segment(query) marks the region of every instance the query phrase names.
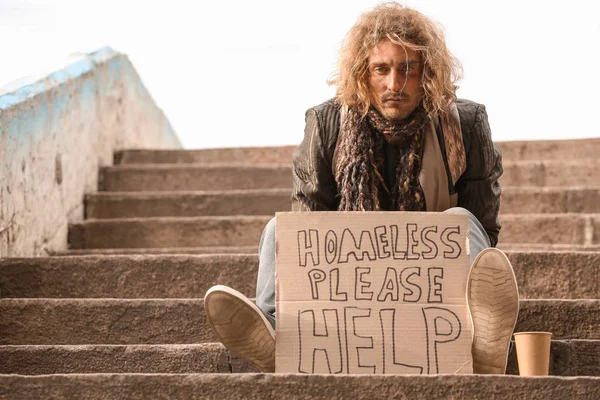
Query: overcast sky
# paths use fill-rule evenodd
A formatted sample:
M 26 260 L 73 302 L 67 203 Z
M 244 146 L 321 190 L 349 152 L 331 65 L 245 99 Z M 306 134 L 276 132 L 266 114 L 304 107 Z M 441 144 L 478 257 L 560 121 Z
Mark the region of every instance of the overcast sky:
M 298 144 L 303 135 L 305 109 L 333 97 L 334 89 L 326 84 L 334 69 L 341 40 L 361 12 L 371 9 L 378 1 L 360 0 L 271 0 L 207 2 L 174 0 L 141 2 L 122 0 L 85 1 L 81 0 L 32 1 L 0 0 L 0 35 L 1 41 L 0 86 L 23 76 L 50 70 L 75 52 L 88 51 L 107 45 L 128 55 L 156 102 L 165 112 L 186 148 L 226 147 Z M 444 28 L 449 49 L 461 60 L 465 72 L 457 95 L 486 104 L 494 140 L 509 140 L 599 137 L 600 87 L 600 2 L 583 0 L 559 1 L 474 1 L 423 0 L 403 2 L 439 22 Z

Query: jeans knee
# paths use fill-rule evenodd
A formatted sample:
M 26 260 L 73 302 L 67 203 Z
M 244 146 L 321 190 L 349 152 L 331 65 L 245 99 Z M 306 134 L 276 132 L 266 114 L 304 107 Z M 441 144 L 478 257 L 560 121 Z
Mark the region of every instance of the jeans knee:
M 275 239 L 276 229 L 276 219 L 274 216 L 267 224 L 263 230 L 260 240 L 259 245 L 259 255 L 262 254 L 262 250 L 265 243 L 274 243 Z
M 266 235 L 274 235 L 276 231 L 276 217 L 272 217 L 269 221 L 264 229 Z
M 451 213 L 459 213 L 470 214 L 470 212 L 466 209 L 462 207 L 453 207 L 444 211 L 444 212 Z

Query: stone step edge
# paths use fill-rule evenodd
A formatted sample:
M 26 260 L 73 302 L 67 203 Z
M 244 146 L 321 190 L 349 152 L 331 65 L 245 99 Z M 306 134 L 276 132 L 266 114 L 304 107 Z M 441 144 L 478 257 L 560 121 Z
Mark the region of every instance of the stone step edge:
M 101 171 L 113 171 L 158 170 L 167 170 L 172 169 L 176 170 L 187 169 L 250 169 L 262 170 L 267 169 L 292 168 L 291 159 L 289 163 L 278 162 L 274 163 L 259 164 L 248 162 L 219 162 L 221 163 L 207 162 L 173 163 L 146 163 L 134 164 L 126 163 L 100 167 Z M 599 159 L 585 159 L 583 160 L 530 160 L 508 161 L 503 162 L 503 167 L 520 166 L 518 167 L 545 165 L 551 164 L 565 166 L 580 167 L 600 164 Z
M 155 221 L 166 221 L 170 220 L 175 221 L 204 221 L 208 220 L 223 221 L 258 221 L 273 218 L 275 215 L 210 215 L 208 216 L 172 216 L 150 217 L 136 217 L 114 218 L 94 218 L 71 224 L 69 226 L 85 225 L 95 223 L 106 224 L 116 222 L 132 222 Z M 600 218 L 600 213 L 554 213 L 550 214 L 546 213 L 529 213 L 527 214 L 501 214 L 500 217 L 512 220 L 517 220 L 527 218 L 553 219 L 562 218 L 584 219 L 584 220 Z M 296 211 L 299 213 L 302 211 Z
M 142 217 L 116 218 L 103 219 L 99 218 L 85 220 L 69 225 L 69 249 L 84 249 L 115 248 L 121 246 L 125 248 L 170 247 L 195 247 L 199 245 L 225 247 L 235 239 L 238 245 L 247 246 L 256 244 L 263 229 L 273 215 L 222 215 L 224 216 Z M 523 242 L 537 244 L 595 245 L 600 244 L 600 213 L 559 213 L 553 214 L 533 213 L 531 214 L 503 214 L 501 218 L 504 226 L 501 238 L 504 244 Z M 171 234 L 161 237 L 160 235 L 171 231 L 178 232 L 178 235 Z M 182 236 L 181 232 L 190 233 Z
M 48 256 L 67 256 L 71 257 L 84 256 L 110 256 L 139 255 L 154 255 L 158 254 L 171 255 L 183 254 L 188 255 L 209 255 L 232 254 L 257 254 L 258 248 L 258 244 L 254 246 L 231 246 L 197 247 L 169 248 L 134 248 L 94 249 L 74 249 L 65 251 L 49 252 Z
M 258 244 L 253 246 L 231 246 L 199 247 L 159 248 L 120 248 L 98 249 L 75 249 L 64 251 L 47 252 L 49 256 L 67 256 L 71 257 L 82 256 L 101 256 L 148 255 L 208 255 L 231 254 L 256 254 L 258 250 Z M 556 244 L 531 244 L 509 243 L 500 243 L 497 247 L 507 253 L 510 252 L 569 252 L 580 253 L 600 252 L 600 244 L 594 245 Z
M 8 345 L 37 344 L 128 344 L 191 343 L 214 342 L 214 335 L 206 321 L 203 299 L 3 299 L 0 303 L 0 323 L 3 327 L 3 334 L 0 338 L 0 343 Z M 516 330 L 521 331 L 551 331 L 555 339 L 600 339 L 598 328 L 600 324 L 600 299 L 568 300 L 537 299 L 533 300 L 522 300 Z
M 197 298 L 213 285 L 220 284 L 231 286 L 244 293 L 254 293 L 259 257 L 255 251 L 249 254 L 213 254 L 135 255 L 121 254 L 60 257 L 8 258 L 0 260 L 0 295 L 6 298 Z M 597 298 L 600 292 L 600 252 L 515 252 L 507 251 L 507 255 L 512 262 L 522 298 L 533 299 L 547 298 L 578 299 Z
M 191 373 L 200 372 L 238 373 L 259 372 L 257 369 L 231 352 L 218 342 L 208 342 L 197 344 L 171 344 L 101 345 L 0 345 L 0 354 L 4 355 L 0 360 L 0 373 L 18 373 L 26 375 L 40 375 L 44 373 L 26 372 L 22 371 L 37 364 L 33 360 L 40 362 L 39 358 L 45 355 L 55 360 L 61 359 L 62 373 L 85 373 L 72 362 L 82 362 L 82 357 L 90 362 L 93 356 L 94 361 L 106 367 L 107 362 L 101 358 L 109 358 L 108 364 L 116 357 L 111 372 L 134 372 L 130 370 L 121 370 L 122 364 L 133 366 L 137 373 L 148 373 L 149 369 L 157 373 L 166 373 L 160 371 L 171 371 L 167 373 Z M 552 340 L 550 370 L 551 376 L 600 376 L 600 367 L 593 356 L 584 358 L 583 363 L 580 362 L 581 355 L 590 353 L 600 356 L 600 340 L 566 339 L 568 340 Z M 515 347 L 509 355 L 507 375 L 519 375 Z M 11 365 L 2 364 L 9 356 L 17 352 L 25 362 L 25 367 L 14 369 L 15 359 L 13 356 Z M 158 358 L 159 362 L 149 365 L 149 357 Z M 90 374 L 94 369 L 98 370 L 98 366 L 87 365 Z M 57 364 L 53 362 L 51 368 L 59 368 Z M 37 367 L 38 371 L 44 369 L 43 365 Z M 73 361 L 72 356 L 80 359 Z M 71 365 L 64 367 L 69 361 Z M 582 369 L 586 374 L 581 374 Z M 197 364 L 200 359 L 201 365 Z
M 162 191 L 155 190 L 141 191 L 102 191 L 85 195 L 86 199 L 95 198 L 117 198 L 121 197 L 136 198 L 172 198 L 182 196 L 219 196 L 248 195 L 274 196 L 291 195 L 292 188 L 266 188 L 264 189 L 240 189 L 206 190 L 184 190 Z M 594 186 L 577 185 L 564 187 L 565 186 L 547 186 L 543 187 L 537 186 L 502 186 L 503 194 L 507 192 L 523 194 L 546 194 L 595 191 L 600 192 L 600 185 Z
M 164 198 L 184 196 L 193 196 L 248 195 L 258 195 L 265 196 L 270 195 L 274 196 L 291 195 L 292 188 L 270 188 L 268 189 L 241 189 L 219 190 L 194 190 L 152 191 L 103 191 L 85 195 L 86 198 L 105 198 L 128 197 L 136 198 L 140 197 L 155 198 Z M 581 187 L 581 190 L 585 190 L 585 187 Z M 597 189 L 600 191 L 600 187 Z
M 574 394 L 581 398 L 594 398 L 600 388 L 600 378 L 594 377 L 523 377 L 500 375 L 461 375 L 408 376 L 388 375 L 361 376 L 278 374 L 76 374 L 72 375 L 52 375 L 36 376 L 0 375 L 0 398 L 32 399 L 37 398 L 75 398 L 98 399 L 127 397 L 134 400 L 154 398 L 238 398 L 253 399 L 298 397 L 318 399 L 372 398 L 374 392 L 381 398 L 417 398 L 421 399 L 448 398 L 453 395 L 463 398 L 520 398 L 524 399 L 573 398 Z
M 115 373 L 146 373 L 150 371 L 156 373 L 232 373 L 232 357 L 228 350 L 220 343 L 200 343 L 198 344 L 179 344 L 149 345 L 145 344 L 125 345 L 0 345 L 0 374 L 5 373 L 31 375 L 41 375 L 49 373 L 97 373 L 101 371 Z
M 196 149 L 127 149 L 119 150 L 114 153 L 114 163 L 128 163 L 127 157 L 133 157 L 145 154 L 167 154 L 212 155 L 216 154 L 241 155 L 247 156 L 250 153 L 256 157 L 260 156 L 277 154 L 281 153 L 291 157 L 292 152 L 297 148 L 298 143 L 267 146 L 220 147 L 216 147 Z M 540 149 L 541 154 L 548 154 L 548 147 L 554 151 L 573 151 L 573 149 L 584 148 L 586 149 L 592 146 L 600 145 L 600 138 L 596 137 L 586 137 L 584 138 L 554 139 L 496 141 L 493 143 L 500 147 L 503 153 L 518 155 L 518 153 L 528 153 L 528 148 Z

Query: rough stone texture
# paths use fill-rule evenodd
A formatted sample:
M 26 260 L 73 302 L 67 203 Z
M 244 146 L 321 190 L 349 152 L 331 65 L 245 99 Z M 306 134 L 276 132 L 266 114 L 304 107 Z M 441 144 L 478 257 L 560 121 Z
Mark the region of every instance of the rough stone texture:
M 600 138 L 589 138 L 587 139 L 549 140 L 519 141 L 496 142 L 502 151 L 503 159 L 512 161 L 523 160 L 560 160 L 583 159 L 597 159 L 600 149 Z
M 193 190 L 226 190 L 290 188 L 292 176 L 291 164 L 284 165 L 278 164 L 263 165 L 225 164 L 182 165 L 171 164 L 167 165 L 126 165 L 102 168 L 100 188 L 106 191 L 170 191 Z
M 265 164 L 281 163 L 282 164 L 291 164 L 292 160 L 292 153 L 296 146 L 283 146 L 279 147 L 258 147 L 203 149 L 199 150 L 128 150 L 120 151 L 115 153 L 115 164 L 159 164 L 182 163 L 223 163 L 225 160 L 234 163 Z
M 5 298 L 201 298 L 209 287 L 216 284 L 223 284 L 252 295 L 254 291 L 259 258 L 255 254 L 213 255 L 104 256 L 32 258 L 0 260 L 0 295 Z M 597 298 L 600 291 L 600 253 L 542 252 L 508 252 L 519 284 L 520 297 L 526 299 L 549 298 L 576 299 Z
M 185 299 L 171 300 L 139 300 L 105 299 L 66 300 L 42 299 L 28 300 L 14 299 L 3 299 L 0 303 L 0 344 L 6 345 L 15 344 L 50 345 L 74 344 L 166 344 L 215 342 L 214 336 L 206 324 L 202 300 Z
M 528 214 L 524 215 L 516 214 L 510 215 L 502 215 L 500 219 L 502 224 L 502 228 L 499 237 L 499 243 L 529 243 L 552 244 L 588 244 L 586 238 L 586 220 L 593 217 L 588 215 L 566 214 Z
M 291 211 L 291 191 L 287 189 L 250 189 L 252 190 L 218 191 L 209 192 L 199 191 L 173 192 L 119 192 L 103 192 L 86 196 L 86 217 L 94 219 L 175 216 L 173 217 L 192 216 L 259 215 L 274 215 L 277 211 Z M 600 213 L 600 202 L 596 200 L 600 195 L 600 189 L 572 188 L 532 188 L 504 187 L 501 204 L 501 214 L 554 213 Z
M 600 189 L 596 188 L 574 187 L 503 187 L 500 210 L 501 214 L 511 213 L 516 214 L 541 213 L 600 213 L 600 203 L 598 199 L 600 196 Z
M 105 48 L 72 61 L 62 69 L 37 81 L 24 81 L 0 96 L 0 158 L 2 162 L 0 176 L 0 256 L 29 256 L 46 255 L 48 251 L 65 250 L 67 246 L 67 223 L 83 220 L 82 200 L 84 193 L 96 192 L 99 166 L 112 164 L 113 150 L 131 147 L 149 147 L 166 148 L 181 147 L 162 111 L 156 106 L 127 57 Z
M 60 256 L 102 255 L 146 254 L 257 254 L 258 248 L 257 244 L 252 246 L 219 246 L 199 247 L 177 248 L 133 248 L 111 249 L 80 249 L 54 253 L 53 255 Z
M 549 375 L 556 376 L 600 376 L 600 365 L 597 360 L 597 355 L 600 351 L 600 341 L 596 340 L 552 340 L 551 347 L 550 366 Z M 232 372 L 236 373 L 259 372 L 256 368 L 233 354 L 230 361 Z M 513 343 L 509 356 L 506 374 L 511 375 L 519 375 L 517 354 Z
M 19 374 L 30 375 L 76 373 L 236 373 L 259 372 L 256 368 L 237 356 L 229 353 L 220 343 L 205 343 L 181 345 L 125 345 L 33 346 L 0 346 L 0 374 Z M 553 340 L 551 346 L 550 375 L 559 376 L 600 376 L 600 366 L 596 356 L 600 350 L 600 340 Z M 518 375 L 517 356 L 514 347 L 509 356 L 507 374 Z
M 221 246 L 199 247 L 175 248 L 133 248 L 99 249 L 74 249 L 63 252 L 56 252 L 51 255 L 64 256 L 101 255 L 147 254 L 256 254 L 258 249 L 258 244 L 251 246 Z M 539 244 L 499 243 L 498 248 L 505 251 L 558 251 L 581 252 L 595 252 L 600 251 L 600 244 L 592 245 L 557 244 L 553 245 L 549 244 Z
M 115 163 L 130 164 L 161 163 L 219 163 L 225 160 L 244 163 L 291 163 L 294 146 L 276 147 L 223 148 L 213 149 L 191 150 L 182 151 L 178 150 L 125 150 L 115 153 Z M 516 161 L 543 160 L 597 159 L 600 149 L 600 139 L 592 138 L 590 139 L 560 140 L 508 141 L 496 143 L 502 152 L 504 162 Z
M 599 244 L 600 246 L 600 216 L 594 216 L 596 217 L 591 219 L 590 227 L 592 236 L 592 242 L 595 244 Z
M 518 322 L 515 328 L 515 332 L 535 331 L 541 331 L 552 332 L 554 339 L 600 339 L 600 300 L 593 299 L 583 300 L 521 300 Z
M 0 374 L 23 374 L 30 375 L 84 373 L 230 373 L 229 353 L 220 343 L 205 343 L 195 345 L 147 345 L 121 346 L 99 345 L 61 346 L 0 346 Z
M 71 249 L 96 248 L 124 248 L 224 246 L 247 246 L 256 245 L 264 228 L 272 216 L 215 216 L 213 217 L 173 217 L 137 218 L 106 220 L 88 220 L 79 224 L 72 225 L 69 234 L 69 241 Z M 593 215 L 551 214 L 519 215 L 502 215 L 503 227 L 500 234 L 500 243 L 587 244 L 586 227 Z M 596 234 L 595 241 L 599 243 L 600 235 Z
M 600 362 L 599 364 L 598 359 L 600 352 L 597 341 L 587 340 L 577 340 L 571 342 L 570 367 L 569 373 L 574 376 L 600 376 Z
M 589 244 L 584 245 L 578 244 L 555 244 L 533 243 L 500 243 L 496 246 L 503 251 L 522 251 L 527 252 L 531 251 L 546 252 L 564 251 L 573 252 L 596 252 L 600 251 L 600 244 Z
M 262 372 L 259 369 L 240 357 L 233 353 L 231 353 L 230 361 L 231 373 L 258 373 Z
M 536 299 L 546 298 L 551 299 L 582 299 L 586 298 L 593 299 L 598 298 L 600 291 L 600 252 L 508 252 L 507 254 L 512 263 L 519 286 L 519 293 L 521 298 Z
M 155 217 L 174 216 L 178 217 L 244 215 L 273 215 L 279 211 L 291 211 L 291 193 L 289 189 L 262 189 L 260 190 L 210 192 L 176 192 L 132 193 L 115 193 L 107 192 L 86 196 L 86 217 L 94 219 L 115 218 Z
M 88 220 L 80 224 L 72 225 L 69 234 L 69 241 L 71 249 L 94 248 L 113 248 L 184 247 L 211 246 L 249 246 L 257 244 L 264 228 L 271 217 L 253 216 L 236 216 L 232 217 L 145 218 L 110 220 Z
M 16 400 L 50 398 L 89 399 L 127 398 L 132 400 L 143 399 L 272 399 L 291 398 L 314 399 L 385 398 L 436 399 L 448 398 L 459 399 L 570 399 L 596 399 L 600 388 L 600 378 L 592 377 L 567 378 L 563 377 L 529 377 L 468 375 L 406 376 L 377 375 L 372 376 L 305 375 L 255 374 L 204 374 L 162 375 L 126 374 L 122 375 L 104 374 L 92 375 L 0 376 L 0 398 L 8 398 Z
M 216 341 L 205 320 L 203 301 L 199 299 L 132 300 L 116 299 L 3 299 L 0 303 L 0 345 L 105 344 L 140 344 L 199 343 Z M 551 331 L 554 339 L 600 339 L 600 300 L 521 300 L 519 318 L 515 331 Z
M 507 186 L 581 186 L 587 185 L 592 186 L 598 184 L 598 179 L 597 172 L 600 168 L 600 164 L 594 160 L 583 160 L 576 158 L 579 161 L 569 161 L 565 160 L 557 161 L 523 161 L 507 163 L 503 163 L 504 173 L 500 179 L 501 184 Z
M 291 188 L 291 163 L 281 164 L 184 164 L 141 164 L 135 165 L 127 164 L 102 168 L 100 188 L 107 191 L 169 191 L 192 190 L 234 190 L 268 188 Z M 599 167 L 594 161 L 578 162 L 541 161 L 539 162 L 507 162 L 503 163 L 504 171 L 501 181 L 502 186 L 564 186 L 593 185 L 597 184 L 596 172 Z
M 0 260 L 0 294 L 4 298 L 202 298 L 208 288 L 216 284 L 234 286 L 237 290 L 253 295 L 255 291 L 255 284 L 258 266 L 258 256 L 254 255 L 138 256 L 104 256 L 9 259 Z

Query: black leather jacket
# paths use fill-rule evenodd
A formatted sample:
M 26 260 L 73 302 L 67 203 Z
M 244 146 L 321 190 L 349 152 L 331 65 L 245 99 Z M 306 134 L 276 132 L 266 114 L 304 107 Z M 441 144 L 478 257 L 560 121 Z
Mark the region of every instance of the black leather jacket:
M 501 225 L 498 218 L 501 190 L 498 180 L 503 171 L 501 153 L 499 149 L 492 141 L 485 106 L 468 100 L 459 99 L 456 104 L 458 109 L 466 158 L 466 170 L 454 184 L 449 178 L 449 194 L 458 193 L 457 206 L 465 208 L 478 218 L 488 235 L 492 246 L 496 246 Z M 334 211 L 338 209 L 339 202 L 336 183 L 333 170 L 333 158 L 340 126 L 340 105 L 332 99 L 306 111 L 305 137 L 293 154 L 293 174 L 292 211 Z M 438 137 L 447 173 L 450 179 L 450 174 L 440 124 L 438 124 Z M 395 165 L 395 159 L 388 164 Z

